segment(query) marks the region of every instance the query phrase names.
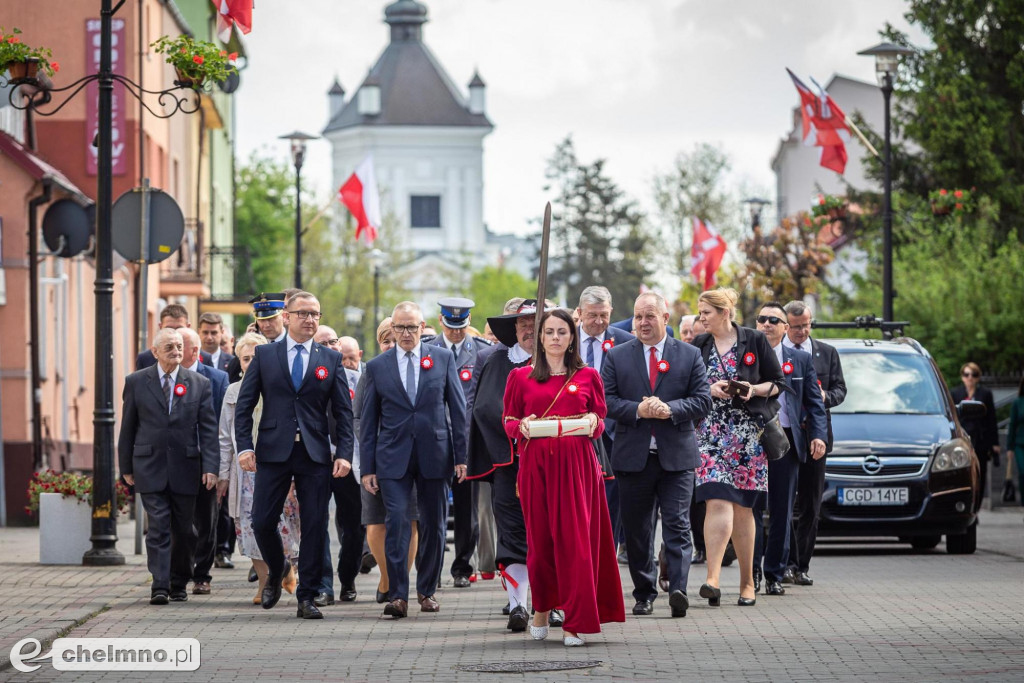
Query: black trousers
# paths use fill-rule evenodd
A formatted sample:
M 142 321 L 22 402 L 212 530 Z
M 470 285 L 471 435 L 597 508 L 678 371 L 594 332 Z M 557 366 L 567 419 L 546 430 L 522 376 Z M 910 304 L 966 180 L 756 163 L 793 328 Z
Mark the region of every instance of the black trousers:
M 219 503 L 216 488 L 207 489 L 204 485 L 200 485 L 195 501 L 194 521 L 196 534 L 194 565 L 192 577 L 195 583 L 212 581 L 211 571 L 217 550 L 217 531 L 218 527 Z
M 331 493 L 335 502 L 335 528 L 340 544 L 337 573 L 342 587 L 354 587 L 355 578 L 359 572 L 365 539 L 365 529 L 361 523 L 362 504 L 360 495 L 361 485 L 356 481 L 353 471 L 344 477 L 331 479 Z M 334 596 L 332 559 L 330 549 L 329 520 L 326 521 L 325 530 L 323 573 L 319 591 Z
M 234 522 L 227 507 L 227 494 L 219 502 L 219 510 L 217 522 L 216 543 L 216 552 L 228 555 L 235 553 L 236 537 L 236 532 Z
M 517 494 L 517 480 L 519 468 L 519 461 L 516 457 L 512 464 L 496 468 L 493 474 L 492 485 L 492 502 L 496 531 L 496 541 L 495 562 L 498 567 L 504 567 L 514 564 L 525 564 L 527 551 L 527 533 L 520 500 Z
M 798 477 L 789 560 L 789 566 L 796 571 L 805 573 L 809 571 L 809 563 L 814 550 L 820 518 L 821 503 L 825 481 L 826 465 L 827 456 L 816 460 L 810 458 L 799 466 Z
M 275 463 L 257 462 L 252 514 L 254 536 L 264 560 L 268 566 L 268 580 L 280 580 L 284 569 L 285 559 L 278 524 L 288 491 L 293 480 L 300 509 L 301 532 L 299 566 L 299 584 L 295 594 L 299 601 L 311 601 L 316 597 L 322 576 L 323 552 L 331 477 L 331 465 L 312 460 L 301 442 L 296 442 L 287 461 Z
M 691 498 L 690 510 L 691 534 L 693 538 L 693 546 L 695 550 L 702 552 L 706 552 L 706 548 L 704 534 L 704 525 L 706 514 L 706 502 L 696 500 L 696 485 Z
M 195 551 L 196 538 L 193 520 L 196 497 L 176 494 L 167 491 L 159 493 L 141 493 L 142 504 L 148 516 L 148 530 L 146 534 L 147 564 L 153 579 L 151 589 L 152 593 L 184 590 L 192 575 L 192 558 Z
M 793 441 L 794 436 L 790 428 L 784 428 L 790 442 L 790 451 L 782 458 L 768 463 L 768 488 L 767 505 L 770 519 L 766 538 L 762 522 L 765 496 L 760 496 L 753 509 L 755 524 L 755 546 L 754 567 L 761 566 L 763 557 L 763 571 L 766 581 L 781 581 L 789 559 L 792 517 L 798 470 L 800 464 Z
M 637 601 L 652 600 L 658 596 L 657 575 L 653 541 L 658 509 L 661 510 L 663 539 L 671 591 L 679 590 L 686 591 L 692 555 L 689 509 L 694 487 L 694 470 L 667 471 L 662 468 L 656 452 L 650 451 L 644 470 L 637 472 L 615 472 L 619 485 L 621 513 L 631 577 L 634 585 L 633 596 Z
M 476 508 L 477 498 L 476 483 L 468 480 L 458 483 L 457 478 L 452 478 L 452 488 L 454 527 L 454 556 L 451 568 L 451 575 L 455 577 L 462 576 L 470 576 L 474 574 L 474 568 L 472 564 L 472 556 L 476 549 L 479 539 L 479 527 Z

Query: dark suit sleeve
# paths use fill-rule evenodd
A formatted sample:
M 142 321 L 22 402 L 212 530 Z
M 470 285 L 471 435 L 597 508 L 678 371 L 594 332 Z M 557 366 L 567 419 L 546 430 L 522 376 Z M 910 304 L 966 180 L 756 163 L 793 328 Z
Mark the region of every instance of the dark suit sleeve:
M 757 357 L 759 376 L 756 382 L 751 382 L 754 384 L 771 381 L 781 388 L 786 386 L 785 377 L 780 364 L 776 356 L 775 352 L 770 345 L 766 337 L 759 332 L 756 337 Z M 814 383 L 817 387 L 816 379 Z
M 838 351 L 833 348 L 830 351 L 829 365 L 830 381 L 830 387 L 825 392 L 826 396 L 825 401 L 825 408 L 829 410 L 841 404 L 845 399 L 847 391 L 841 363 Z
M 457 373 L 455 360 L 452 356 L 447 362 L 445 397 L 449 415 L 454 453 L 454 461 L 456 465 L 467 465 L 467 434 L 466 406 L 464 393 L 460 385 L 460 381 Z
M 712 405 L 712 401 L 706 375 L 706 370 L 700 353 L 695 350 L 691 355 L 692 360 L 688 375 L 684 398 L 676 399 L 668 402 L 671 412 L 671 419 L 674 424 L 689 422 L 696 423 L 710 412 Z
M 361 404 L 360 421 L 360 472 L 361 476 L 376 474 L 376 445 L 378 437 L 380 410 L 380 400 L 378 393 L 373 370 L 369 364 L 362 376 L 365 380 L 360 397 Z
M 990 454 L 998 443 L 998 423 L 994 401 L 993 393 L 985 387 L 979 388 L 979 393 L 983 393 L 983 402 L 986 407 L 986 411 L 983 430 L 985 442 L 986 455 Z
M 810 355 L 806 354 L 804 361 L 804 376 L 802 401 L 807 421 L 806 431 L 809 439 L 818 439 L 827 443 L 827 422 L 825 408 L 818 385 L 816 372 Z
M 121 423 L 118 444 L 118 455 L 120 474 L 133 474 L 133 449 L 138 426 L 138 414 L 134 396 L 135 384 L 135 378 L 130 377 L 126 379 L 123 391 L 123 403 Z
M 609 352 L 604 358 L 601 375 L 602 380 L 604 385 L 609 418 L 630 426 L 636 426 L 638 422 L 637 412 L 640 402 L 624 399 L 619 395 L 616 368 L 616 361 L 628 362 L 627 353 L 617 353 Z
M 244 374 L 236 405 L 235 426 L 235 436 L 238 454 L 248 451 L 254 451 L 254 446 L 252 434 L 253 428 L 253 412 L 260 398 L 262 392 L 260 364 L 261 360 L 260 348 L 269 348 L 269 344 L 256 347 L 253 358 L 248 369 Z
M 338 361 L 334 371 L 334 382 L 332 387 L 331 406 L 331 412 L 334 418 L 336 431 L 335 436 L 335 458 L 351 462 L 353 458 L 354 442 L 354 426 L 352 401 L 345 369 L 341 362 L 341 357 L 338 353 Z
M 214 412 L 212 383 L 208 380 L 202 383 L 203 389 L 201 394 L 197 428 L 198 432 L 198 440 L 202 465 L 202 472 L 217 474 L 220 468 L 220 456 L 217 419 Z

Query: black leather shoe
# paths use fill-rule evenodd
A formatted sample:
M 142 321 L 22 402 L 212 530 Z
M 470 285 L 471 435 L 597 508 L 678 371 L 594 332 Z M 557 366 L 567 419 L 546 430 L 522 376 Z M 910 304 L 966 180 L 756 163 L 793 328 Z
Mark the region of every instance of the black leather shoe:
M 720 606 L 720 601 L 721 593 L 720 589 L 705 583 L 701 587 L 699 593 L 700 597 L 708 599 L 709 606 Z
M 522 605 L 519 605 L 511 610 L 506 628 L 513 632 L 524 632 L 529 622 L 529 616 L 526 610 Z
M 507 603 L 502 610 L 502 614 L 509 617 L 511 608 L 509 603 Z
M 756 598 L 749 598 L 739 597 L 737 602 L 738 606 L 754 606 L 756 603 Z
M 218 553 L 215 558 L 215 567 L 221 569 L 234 569 L 235 566 L 229 553 Z
M 323 607 L 334 604 L 335 600 L 333 596 L 325 592 L 321 592 L 313 599 L 312 603 L 317 607 Z
M 377 564 L 376 560 L 371 553 L 366 553 L 362 556 L 359 573 L 364 574 L 368 574 Z
M 382 592 L 376 589 L 375 599 L 378 604 L 382 604 L 387 602 L 387 593 Z
M 631 611 L 635 615 L 649 615 L 653 614 L 653 602 L 649 600 L 638 600 Z
M 791 568 L 787 568 L 782 576 L 781 583 L 786 584 L 793 584 L 795 581 L 795 573 Z
M 759 592 L 763 578 L 763 569 L 759 566 L 755 566 L 753 570 L 753 574 L 754 590 L 755 594 Z
M 276 605 L 280 599 L 282 591 L 282 581 L 283 577 L 268 577 L 267 581 L 261 594 L 261 605 L 263 609 L 270 609 Z
M 691 565 L 698 565 L 706 563 L 706 554 L 704 550 L 698 550 L 700 549 L 694 551 L 693 556 L 691 560 Z
M 786 591 L 781 582 L 769 580 L 766 587 L 766 595 L 779 596 L 784 595 Z
M 552 609 L 549 614 L 549 626 L 557 627 L 561 627 L 564 623 L 564 615 L 562 611 L 558 609 Z
M 357 597 L 357 592 L 354 585 L 342 585 L 340 593 L 340 601 L 345 602 L 354 602 Z
M 254 566 L 250 568 L 248 575 L 248 582 L 254 582 L 258 581 L 258 575 L 256 570 Z
M 297 617 L 305 619 L 323 619 L 323 614 L 312 601 L 306 600 L 299 603 L 297 611 Z
M 671 593 L 669 597 L 669 602 L 672 617 L 685 617 L 687 609 L 689 605 L 687 595 L 681 590 L 676 590 Z
M 188 599 L 188 592 L 184 589 L 178 589 L 170 591 L 170 600 L 176 602 L 186 602 Z
M 669 593 L 670 591 L 670 583 L 668 575 L 667 561 L 665 555 L 665 548 L 662 544 L 658 557 L 659 574 L 658 579 L 659 588 L 662 592 Z
M 794 584 L 802 586 L 809 586 L 813 585 L 814 581 L 806 572 L 797 572 L 794 577 Z
M 163 592 L 157 592 L 152 594 L 150 601 L 150 605 L 167 605 L 169 601 L 168 594 Z
M 454 588 L 465 588 L 470 587 L 471 583 L 468 576 L 459 575 L 454 577 Z

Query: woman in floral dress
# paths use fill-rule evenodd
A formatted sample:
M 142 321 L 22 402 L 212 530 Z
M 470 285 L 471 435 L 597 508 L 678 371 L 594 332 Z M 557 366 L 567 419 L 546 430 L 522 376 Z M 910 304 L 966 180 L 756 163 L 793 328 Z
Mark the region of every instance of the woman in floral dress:
M 731 537 L 740 566 L 740 606 L 755 605 L 753 562 L 755 522 L 751 507 L 767 492 L 767 460 L 760 442 L 764 424 L 778 410 L 778 385 L 784 378 L 776 357 L 763 333 L 735 325 L 734 320 L 737 295 L 734 290 L 720 288 L 704 292 L 697 301 L 700 318 L 708 332 L 695 338 L 693 344 L 700 348 L 706 365 L 712 398 L 712 412 L 698 425 L 697 434 L 701 463 L 696 472 L 697 500 L 707 502 L 704 530 L 707 556 L 707 580 L 699 592 L 712 606 L 720 603 L 720 571 L 726 547 Z M 730 380 L 740 381 L 748 387 L 747 393 L 736 397 L 726 392 Z

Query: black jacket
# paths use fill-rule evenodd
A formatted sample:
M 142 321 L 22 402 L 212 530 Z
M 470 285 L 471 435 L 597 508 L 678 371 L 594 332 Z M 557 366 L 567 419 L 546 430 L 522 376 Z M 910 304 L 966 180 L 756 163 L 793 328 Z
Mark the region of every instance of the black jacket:
M 737 334 L 737 376 L 739 380 L 748 382 L 752 385 L 770 381 L 783 390 L 786 386 L 784 375 L 774 352 L 764 334 L 759 331 L 732 324 Z M 763 424 L 775 416 L 779 409 L 779 400 L 775 397 L 762 397 L 756 396 L 745 402 L 740 398 L 733 399 L 735 407 L 744 407 Z M 692 344 L 699 348 L 706 367 L 714 344 L 714 337 L 709 333 L 704 333 L 694 338 Z M 752 354 L 752 359 L 747 354 Z
M 986 413 L 982 416 L 971 419 L 965 419 L 961 418 L 960 422 L 970 436 L 979 460 L 988 461 L 994 446 L 998 445 L 998 425 L 992 392 L 985 387 L 978 385 L 972 400 L 983 402 L 986 408 Z M 966 388 L 962 384 L 951 389 L 952 398 L 957 405 L 967 398 Z

